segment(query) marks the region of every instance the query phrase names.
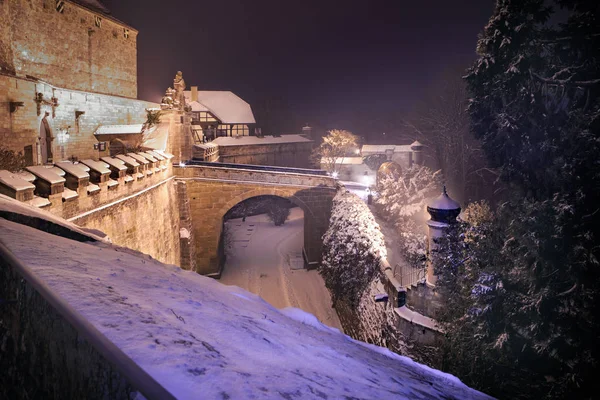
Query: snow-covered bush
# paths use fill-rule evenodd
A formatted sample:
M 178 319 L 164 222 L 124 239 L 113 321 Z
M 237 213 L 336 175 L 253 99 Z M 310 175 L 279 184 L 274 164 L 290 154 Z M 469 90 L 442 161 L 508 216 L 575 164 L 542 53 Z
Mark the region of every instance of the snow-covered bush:
M 376 202 L 383 214 L 391 221 L 397 221 L 405 217 L 411 217 L 424 210 L 427 200 L 439 192 L 441 188 L 441 175 L 440 171 L 434 171 L 425 166 L 415 165 L 410 168 L 403 170 L 399 178 L 385 177 L 378 182 L 378 197 Z
M 369 208 L 358 196 L 345 190 L 340 190 L 333 200 L 333 207 L 329 227 L 323 238 L 323 260 L 320 271 L 331 294 L 333 301 L 343 298 L 353 305 L 357 305 L 362 294 L 379 270 L 379 263 L 381 258 L 387 255 L 384 239 L 383 235 Z
M 419 213 L 423 212 L 429 199 L 439 193 L 441 186 L 441 177 L 440 171 L 434 171 L 427 167 L 415 165 L 410 168 L 403 170 L 401 175 L 396 179 L 392 177 L 386 177 L 381 179 L 378 184 L 378 191 L 379 195 L 376 201 L 378 213 L 396 228 L 399 240 L 396 244 L 406 259 L 413 268 L 425 268 L 427 240 L 424 227 L 415 220 Z

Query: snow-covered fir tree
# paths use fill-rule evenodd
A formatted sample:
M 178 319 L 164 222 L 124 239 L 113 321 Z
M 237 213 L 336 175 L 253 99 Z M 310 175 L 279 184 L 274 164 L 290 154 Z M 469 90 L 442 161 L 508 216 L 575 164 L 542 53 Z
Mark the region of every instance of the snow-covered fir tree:
M 467 241 L 472 226 L 454 233 L 455 243 L 447 245 L 440 255 L 443 271 L 437 285 L 453 300 L 449 301 L 446 320 L 452 330 L 448 355 L 449 369 L 477 387 L 503 398 L 585 398 L 598 391 L 600 321 L 599 214 L 597 196 L 600 191 L 600 57 L 600 8 L 597 1 L 571 0 L 500 0 L 478 43 L 479 58 L 466 77 L 472 97 L 469 109 L 476 137 L 480 138 L 489 163 L 498 170 L 513 196 L 496 211 L 492 229 L 478 235 L 476 241 Z M 567 22 L 560 23 L 551 18 L 558 9 Z
M 440 192 L 441 184 L 441 171 L 434 171 L 425 166 L 414 165 L 410 168 L 404 169 L 400 175 L 384 177 L 378 182 L 378 194 L 376 202 L 378 213 L 395 227 L 399 240 L 395 245 L 402 251 L 406 260 L 415 268 L 424 268 L 426 259 L 426 233 L 423 224 L 416 221 L 415 216 L 419 213 L 424 212 L 427 201 Z

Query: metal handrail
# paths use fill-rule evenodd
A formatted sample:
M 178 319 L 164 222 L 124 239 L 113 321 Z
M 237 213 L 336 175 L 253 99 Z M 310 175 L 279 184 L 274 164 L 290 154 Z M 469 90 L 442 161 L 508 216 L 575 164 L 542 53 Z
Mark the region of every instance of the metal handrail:
M 136 363 L 63 299 L 56 295 L 50 287 L 46 284 L 15 256 L 0 239 L 0 254 L 7 264 L 16 270 L 42 297 L 46 301 L 97 351 L 123 375 L 129 383 L 147 399 L 176 399 L 173 395 Z

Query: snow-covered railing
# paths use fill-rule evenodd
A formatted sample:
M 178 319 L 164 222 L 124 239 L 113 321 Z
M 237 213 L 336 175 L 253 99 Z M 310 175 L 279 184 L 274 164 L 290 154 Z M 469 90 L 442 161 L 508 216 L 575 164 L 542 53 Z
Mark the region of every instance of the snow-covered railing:
M 0 259 L 20 276 L 65 320 L 103 357 L 124 377 L 131 386 L 137 390 L 147 399 L 174 399 L 176 398 L 113 343 L 109 340 L 93 325 L 61 298 L 54 294 L 52 290 L 8 249 L 4 244 L 0 241 Z
M 337 186 L 336 180 L 328 176 L 324 176 L 320 174 L 312 173 L 316 170 L 305 170 L 293 168 L 239 165 L 235 168 L 229 167 L 234 164 L 213 163 L 193 161 L 192 163 L 180 166 L 174 165 L 174 171 L 179 179 L 212 180 L 257 183 L 265 185 L 280 185 L 310 187 L 327 187 L 335 190 Z

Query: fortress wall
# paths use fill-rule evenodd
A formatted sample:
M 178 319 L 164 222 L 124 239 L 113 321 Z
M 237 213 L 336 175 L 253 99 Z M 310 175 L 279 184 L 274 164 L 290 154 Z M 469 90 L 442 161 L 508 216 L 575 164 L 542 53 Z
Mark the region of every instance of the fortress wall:
M 137 31 L 123 23 L 101 13 L 94 12 L 69 1 L 65 1 L 62 12 L 57 11 L 55 0 L 7 0 L 0 3 L 0 14 L 2 21 L 0 32 L 0 68 L 7 72 L 23 77 L 31 76 L 65 88 L 137 98 L 137 51 L 136 47 Z
M 113 243 L 145 253 L 162 262 L 169 264 L 180 265 L 180 219 L 177 194 L 174 180 L 171 179 L 138 195 L 126 197 L 126 200 L 118 202 L 111 206 L 98 209 L 87 215 L 73 220 L 78 225 L 87 228 L 96 229 L 106 233 Z
M 96 150 L 93 145 L 104 139 L 93 134 L 100 125 L 144 123 L 146 119 L 145 108 L 158 107 L 158 104 L 127 98 L 57 88 L 48 84 L 0 74 L 0 144 L 15 151 L 23 151 L 29 145 L 32 150 L 32 164 L 42 163 L 38 154 L 40 127 L 46 112 L 50 113 L 46 119 L 54 137 L 52 148 L 54 161 L 68 158 L 74 156 L 80 159 L 90 158 L 95 159 L 109 155 L 108 142 L 105 151 Z M 53 108 L 49 103 L 41 104 L 39 116 L 35 93 L 42 93 L 45 101 L 50 102 L 53 96 L 57 99 L 58 106 Z M 24 106 L 11 113 L 10 102 L 23 102 Z M 75 111 L 85 111 L 77 120 Z
M 225 163 L 230 163 L 277 166 L 303 168 L 311 168 L 310 159 L 313 143 L 300 142 L 298 143 L 285 143 L 250 145 L 229 146 L 219 146 L 219 161 Z

